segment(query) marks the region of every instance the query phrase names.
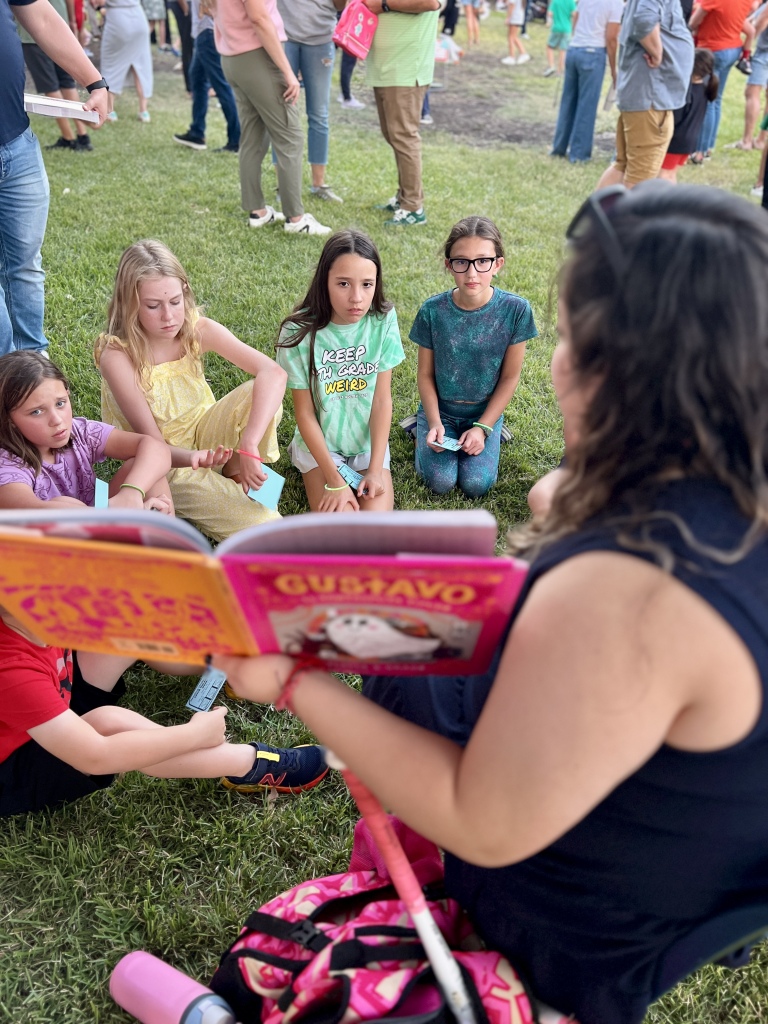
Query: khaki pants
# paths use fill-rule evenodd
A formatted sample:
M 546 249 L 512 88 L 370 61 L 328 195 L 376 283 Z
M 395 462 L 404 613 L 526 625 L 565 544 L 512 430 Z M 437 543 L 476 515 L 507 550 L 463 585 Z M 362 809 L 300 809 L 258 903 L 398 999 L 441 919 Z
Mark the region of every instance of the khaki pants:
M 408 211 L 421 210 L 424 202 L 422 179 L 420 120 L 423 101 L 428 86 L 418 86 L 392 87 L 373 87 L 382 134 L 385 140 L 393 148 L 398 172 L 398 190 L 397 195 L 401 208 Z
M 616 155 L 615 168 L 624 174 L 624 184 L 629 188 L 643 181 L 658 177 L 674 128 L 674 119 L 672 111 L 660 111 L 652 109 L 646 111 L 620 112 L 616 133 Z
M 248 211 L 263 209 L 266 205 L 262 189 L 262 164 L 271 140 L 277 160 L 276 171 L 283 213 L 289 218 L 301 216 L 304 211 L 301 196 L 303 165 L 303 138 L 297 104 L 287 105 L 282 96 L 286 86 L 282 74 L 263 48 L 232 56 L 222 56 L 222 69 L 235 95 L 241 126 L 239 161 L 242 208 Z

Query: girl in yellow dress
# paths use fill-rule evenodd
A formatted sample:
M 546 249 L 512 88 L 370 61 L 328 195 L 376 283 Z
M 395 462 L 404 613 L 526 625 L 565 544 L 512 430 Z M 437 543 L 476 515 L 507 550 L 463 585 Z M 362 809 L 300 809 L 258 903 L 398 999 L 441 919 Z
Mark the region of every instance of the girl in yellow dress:
M 177 514 L 189 520 L 215 541 L 280 515 L 246 496 L 249 489 L 259 489 L 266 479 L 260 463 L 274 463 L 279 457 L 276 429 L 282 415 L 282 402 L 287 379 L 285 371 L 267 356 L 240 341 L 221 324 L 200 315 L 184 269 L 168 248 L 159 241 L 143 240 L 129 247 L 121 257 L 108 314 L 108 328 L 95 342 L 95 360 L 102 376 L 102 420 L 124 429 L 163 439 L 171 448 L 173 469 L 167 474 Z M 203 373 L 202 354 L 212 350 L 253 377 L 217 402 Z

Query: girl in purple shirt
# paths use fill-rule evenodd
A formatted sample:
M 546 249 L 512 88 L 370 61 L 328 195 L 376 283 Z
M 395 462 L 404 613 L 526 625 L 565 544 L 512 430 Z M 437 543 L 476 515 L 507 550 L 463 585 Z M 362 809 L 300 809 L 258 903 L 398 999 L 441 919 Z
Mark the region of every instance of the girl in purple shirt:
M 105 424 L 73 416 L 68 383 L 63 373 L 46 357 L 28 350 L 19 350 L 0 357 L 0 508 L 38 508 L 45 503 L 65 507 L 94 505 L 95 489 L 94 464 L 111 457 L 125 463 L 109 482 L 109 507 L 149 508 L 173 515 L 173 506 L 165 475 L 170 467 L 170 451 L 164 443 L 147 436 L 122 431 Z

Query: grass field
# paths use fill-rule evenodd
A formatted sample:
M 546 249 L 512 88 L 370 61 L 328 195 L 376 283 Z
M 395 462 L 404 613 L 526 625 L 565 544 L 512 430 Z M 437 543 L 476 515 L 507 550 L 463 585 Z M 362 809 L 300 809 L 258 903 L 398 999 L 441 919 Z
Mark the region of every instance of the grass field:
M 0 1018 L 16 1024 L 74 1024 L 127 1021 L 108 997 L 107 978 L 118 957 L 136 948 L 148 949 L 203 980 L 249 911 L 299 879 L 344 869 L 348 858 L 354 813 L 341 782 L 333 779 L 302 799 L 245 798 L 225 792 L 216 782 L 165 782 L 132 773 L 104 792 L 53 814 L 18 816 L 0 825 Z M 436 127 L 423 132 L 428 223 L 424 228 L 387 231 L 373 206 L 395 190 L 394 162 L 377 128 L 370 93 L 357 76 L 352 89 L 370 105 L 357 114 L 333 105 L 329 181 L 344 197 L 344 206 L 307 199 L 307 208 L 335 228 L 355 226 L 371 234 L 381 249 L 387 294 L 395 301 L 404 338 L 422 300 L 448 286 L 439 251 L 452 223 L 470 213 L 485 213 L 499 224 L 509 252 L 499 284 L 531 299 L 540 335 L 528 348 L 521 384 L 506 417 L 516 440 L 503 448 L 499 483 L 481 503 L 496 515 L 502 530 L 524 519 L 526 493 L 533 481 L 558 461 L 562 448 L 560 421 L 547 376 L 553 340 L 551 303 L 565 225 L 610 159 L 606 140 L 592 164 L 575 167 L 546 156 L 556 114 L 556 81 L 543 79 L 545 30 L 531 26 L 533 61 L 523 68 L 504 69 L 497 61 L 505 52 L 503 19 L 497 14 L 481 25 L 482 43 L 460 65 L 437 72 L 445 87 L 431 96 Z M 125 246 L 142 237 L 159 237 L 178 254 L 206 311 L 249 343 L 271 354 L 280 320 L 302 296 L 322 247 L 322 239 L 286 236 L 280 229 L 248 230 L 240 204 L 236 160 L 229 154 L 196 153 L 173 144 L 171 135 L 188 127 L 189 107 L 181 78 L 161 59 L 149 126 L 137 122 L 135 97 L 128 91 L 116 102 L 120 120 L 94 135 L 95 153 L 47 153 L 52 203 L 43 259 L 47 270 L 47 325 L 52 356 L 70 376 L 76 413 L 99 417 L 99 380 L 91 359 L 92 341 L 101 329 L 119 255 Z M 648 1020 L 673 1024 L 765 1021 L 768 1017 L 767 959 L 764 947 L 749 968 L 735 973 L 707 967 L 652 1009 Z M 181 722 L 193 683 L 138 669 L 130 674 L 127 704 L 163 723 Z M 392 446 L 396 501 L 399 508 L 459 508 L 473 505 L 458 494 L 438 499 L 415 479 L 410 442 L 394 427 Z M 273 710 L 231 705 L 229 734 L 287 745 L 312 739 L 298 722 Z M 704 168 L 684 168 L 681 179 L 716 184 L 744 194 L 754 182 L 758 155 L 720 149 Z M 394 373 L 395 419 L 416 408 L 415 346 L 406 342 L 407 362 Z M 742 81 L 734 71 L 726 98 L 720 145 L 741 136 Z M 287 515 L 307 510 L 300 479 L 284 456 L 277 468 L 289 477 L 281 510 Z M 211 359 L 208 374 L 217 395 L 240 383 L 239 372 Z M 209 147 L 225 143 L 223 118 L 213 105 L 209 115 Z M 56 141 L 56 123 L 37 117 L 34 124 L 43 144 Z M 279 437 L 285 449 L 294 427 L 289 403 Z M 614 115 L 601 114 L 597 132 L 610 132 Z

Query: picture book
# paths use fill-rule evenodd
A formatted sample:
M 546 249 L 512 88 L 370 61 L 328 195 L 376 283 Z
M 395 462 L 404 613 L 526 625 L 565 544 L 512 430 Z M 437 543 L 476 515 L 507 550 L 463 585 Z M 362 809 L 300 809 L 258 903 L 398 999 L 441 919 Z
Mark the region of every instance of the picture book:
M 91 110 L 84 110 L 81 102 L 35 94 L 24 93 L 24 108 L 27 113 L 34 113 L 58 118 L 65 117 L 98 124 L 99 118 L 98 112 Z
M 0 604 L 44 642 L 68 648 L 202 664 L 210 653 L 249 654 L 279 652 L 321 658 L 332 671 L 398 674 L 474 674 L 485 670 L 507 625 L 528 568 L 523 562 L 494 555 L 498 531 L 493 517 L 483 510 L 364 513 L 310 513 L 271 522 L 238 533 L 214 549 L 189 523 L 153 512 L 116 509 L 66 510 L 0 511 Z

